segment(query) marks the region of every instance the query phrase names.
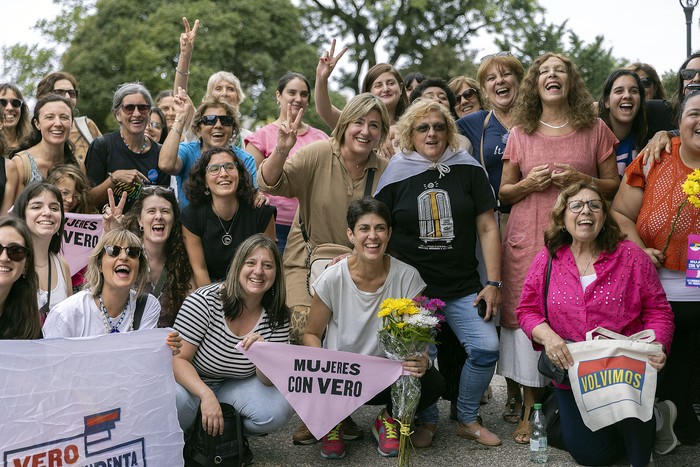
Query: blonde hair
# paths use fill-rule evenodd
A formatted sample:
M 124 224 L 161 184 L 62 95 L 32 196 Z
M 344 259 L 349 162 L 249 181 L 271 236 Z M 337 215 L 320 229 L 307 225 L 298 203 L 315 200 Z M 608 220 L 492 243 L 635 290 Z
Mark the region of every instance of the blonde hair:
M 388 114 L 387 110 L 383 102 L 377 97 L 367 92 L 354 96 L 348 103 L 342 111 L 337 124 L 331 135 L 341 146 L 344 144 L 345 132 L 350 123 L 364 117 L 373 110 L 378 111 L 380 115 L 382 124 L 380 141 L 378 147 L 382 146 L 388 135 L 390 126 Z
M 433 112 L 438 113 L 442 116 L 445 121 L 447 132 L 447 137 L 448 147 L 454 151 L 459 147 L 457 127 L 449 110 L 443 105 L 438 102 L 431 99 L 425 99 L 419 98 L 414 101 L 397 123 L 397 133 L 400 149 L 405 153 L 409 153 L 415 150 L 415 145 L 413 141 L 413 132 L 416 121 L 426 117 Z
M 91 253 L 88 261 L 87 270 L 85 274 L 85 287 L 92 291 L 93 296 L 101 295 L 104 284 L 104 277 L 101 268 L 101 262 L 105 252 L 105 246 L 109 246 L 119 244 L 125 244 L 129 247 L 136 247 L 141 248 L 142 252 L 139 258 L 139 265 L 136 278 L 133 287 L 136 291 L 138 296 L 144 292 L 148 277 L 148 263 L 145 253 L 144 245 L 137 235 L 126 229 L 120 228 L 108 232 L 102 235 L 97 244 Z
M 213 91 L 216 84 L 221 81 L 225 81 L 231 84 L 235 87 L 238 98 L 239 105 L 244 101 L 246 97 L 242 89 L 240 81 L 233 73 L 225 71 L 218 71 L 211 75 L 208 81 L 207 85 L 207 89 L 206 93 L 205 98 L 212 96 Z

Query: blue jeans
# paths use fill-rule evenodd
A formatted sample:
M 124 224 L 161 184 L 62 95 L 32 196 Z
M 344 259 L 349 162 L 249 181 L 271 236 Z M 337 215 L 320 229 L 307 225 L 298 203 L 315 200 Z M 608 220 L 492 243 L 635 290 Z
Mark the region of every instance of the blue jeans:
M 291 227 L 290 225 L 276 224 L 275 223 L 276 235 L 276 242 L 281 255 L 283 254 L 287 243 L 287 238 L 289 234 Z
M 478 314 L 477 308 L 472 305 L 477 294 L 472 294 L 462 298 L 444 300 L 446 304 L 444 312 L 447 321 L 467 353 L 467 358 L 462 369 L 457 404 L 457 412 L 458 420 L 463 423 L 470 423 L 477 420 L 480 401 L 492 378 L 499 355 L 499 343 L 494 320 L 485 322 Z
M 232 405 L 242 416 L 244 431 L 248 434 L 262 434 L 271 432 L 285 425 L 292 415 L 293 410 L 282 394 L 273 386 L 266 386 L 255 376 L 244 379 L 228 379 L 221 383 L 212 383 L 208 385 L 216 395 L 218 401 Z M 187 430 L 194 422 L 200 403 L 200 399 L 187 391 L 184 387 L 178 384 L 176 392 L 176 404 L 180 426 L 183 431 Z

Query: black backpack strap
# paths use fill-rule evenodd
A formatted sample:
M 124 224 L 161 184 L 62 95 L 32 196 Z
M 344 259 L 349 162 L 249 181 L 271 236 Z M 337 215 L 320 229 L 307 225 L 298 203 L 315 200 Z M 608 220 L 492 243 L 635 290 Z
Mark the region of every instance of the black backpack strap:
M 367 178 L 365 186 L 364 195 L 365 197 L 370 196 L 371 196 L 374 177 L 375 175 L 375 168 L 369 168 L 368 171 Z
M 144 311 L 147 300 L 148 294 L 143 294 L 137 298 L 136 303 L 136 307 L 134 313 L 133 323 L 132 327 L 134 331 L 139 329 L 140 324 Z

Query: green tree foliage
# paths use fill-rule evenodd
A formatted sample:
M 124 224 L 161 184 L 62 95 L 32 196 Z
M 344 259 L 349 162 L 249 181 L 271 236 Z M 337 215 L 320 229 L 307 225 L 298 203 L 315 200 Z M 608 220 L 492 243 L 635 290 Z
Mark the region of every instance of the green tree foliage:
M 661 77 L 661 81 L 665 91 L 668 100 L 670 100 L 676 93 L 678 86 L 678 73 L 671 70 L 667 70 Z
M 360 83 L 359 78 L 366 68 L 378 63 L 377 53 L 379 48 L 388 56 L 386 61 L 405 69 L 417 69 L 426 70 L 436 59 L 465 58 L 462 54 L 473 35 L 481 31 L 500 33 L 509 30 L 519 30 L 524 23 L 523 18 L 528 18 L 541 10 L 536 0 L 502 0 L 498 2 L 483 0 L 380 0 L 372 2 L 361 0 L 298 0 L 303 12 L 303 21 L 308 37 L 318 45 L 327 46 L 332 38 L 339 38 L 344 43 L 350 44 L 349 55 L 354 62 L 355 67 L 338 77 L 342 86 L 358 91 Z M 428 70 L 429 74 L 448 75 L 457 69 L 437 62 L 435 69 Z
M 612 53 L 612 48 L 608 49 L 604 48 L 604 37 L 599 34 L 591 44 L 585 42 L 567 26 L 567 22 L 557 25 L 548 23 L 541 15 L 531 20 L 531 24 L 520 31 L 512 31 L 496 42 L 502 50 L 509 50 L 522 61 L 526 69 L 538 57 L 547 52 L 556 52 L 565 55 L 577 65 L 590 92 L 595 100 L 601 95 L 603 85 L 608 76 L 614 69 L 624 66 L 627 60 L 615 58 Z

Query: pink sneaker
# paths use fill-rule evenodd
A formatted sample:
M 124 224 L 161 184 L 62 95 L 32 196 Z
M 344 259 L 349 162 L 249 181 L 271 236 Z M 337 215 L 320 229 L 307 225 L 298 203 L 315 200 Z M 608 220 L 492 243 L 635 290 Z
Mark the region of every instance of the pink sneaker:
M 332 429 L 329 433 L 322 437 L 321 442 L 321 457 L 328 459 L 339 459 L 345 457 L 345 442 L 343 438 L 343 434 L 342 421 Z
M 399 441 L 398 423 L 386 413 L 383 408 L 375 420 L 372 430 L 374 436 L 378 443 L 378 451 L 382 456 L 389 457 L 395 457 L 398 455 L 399 447 Z

